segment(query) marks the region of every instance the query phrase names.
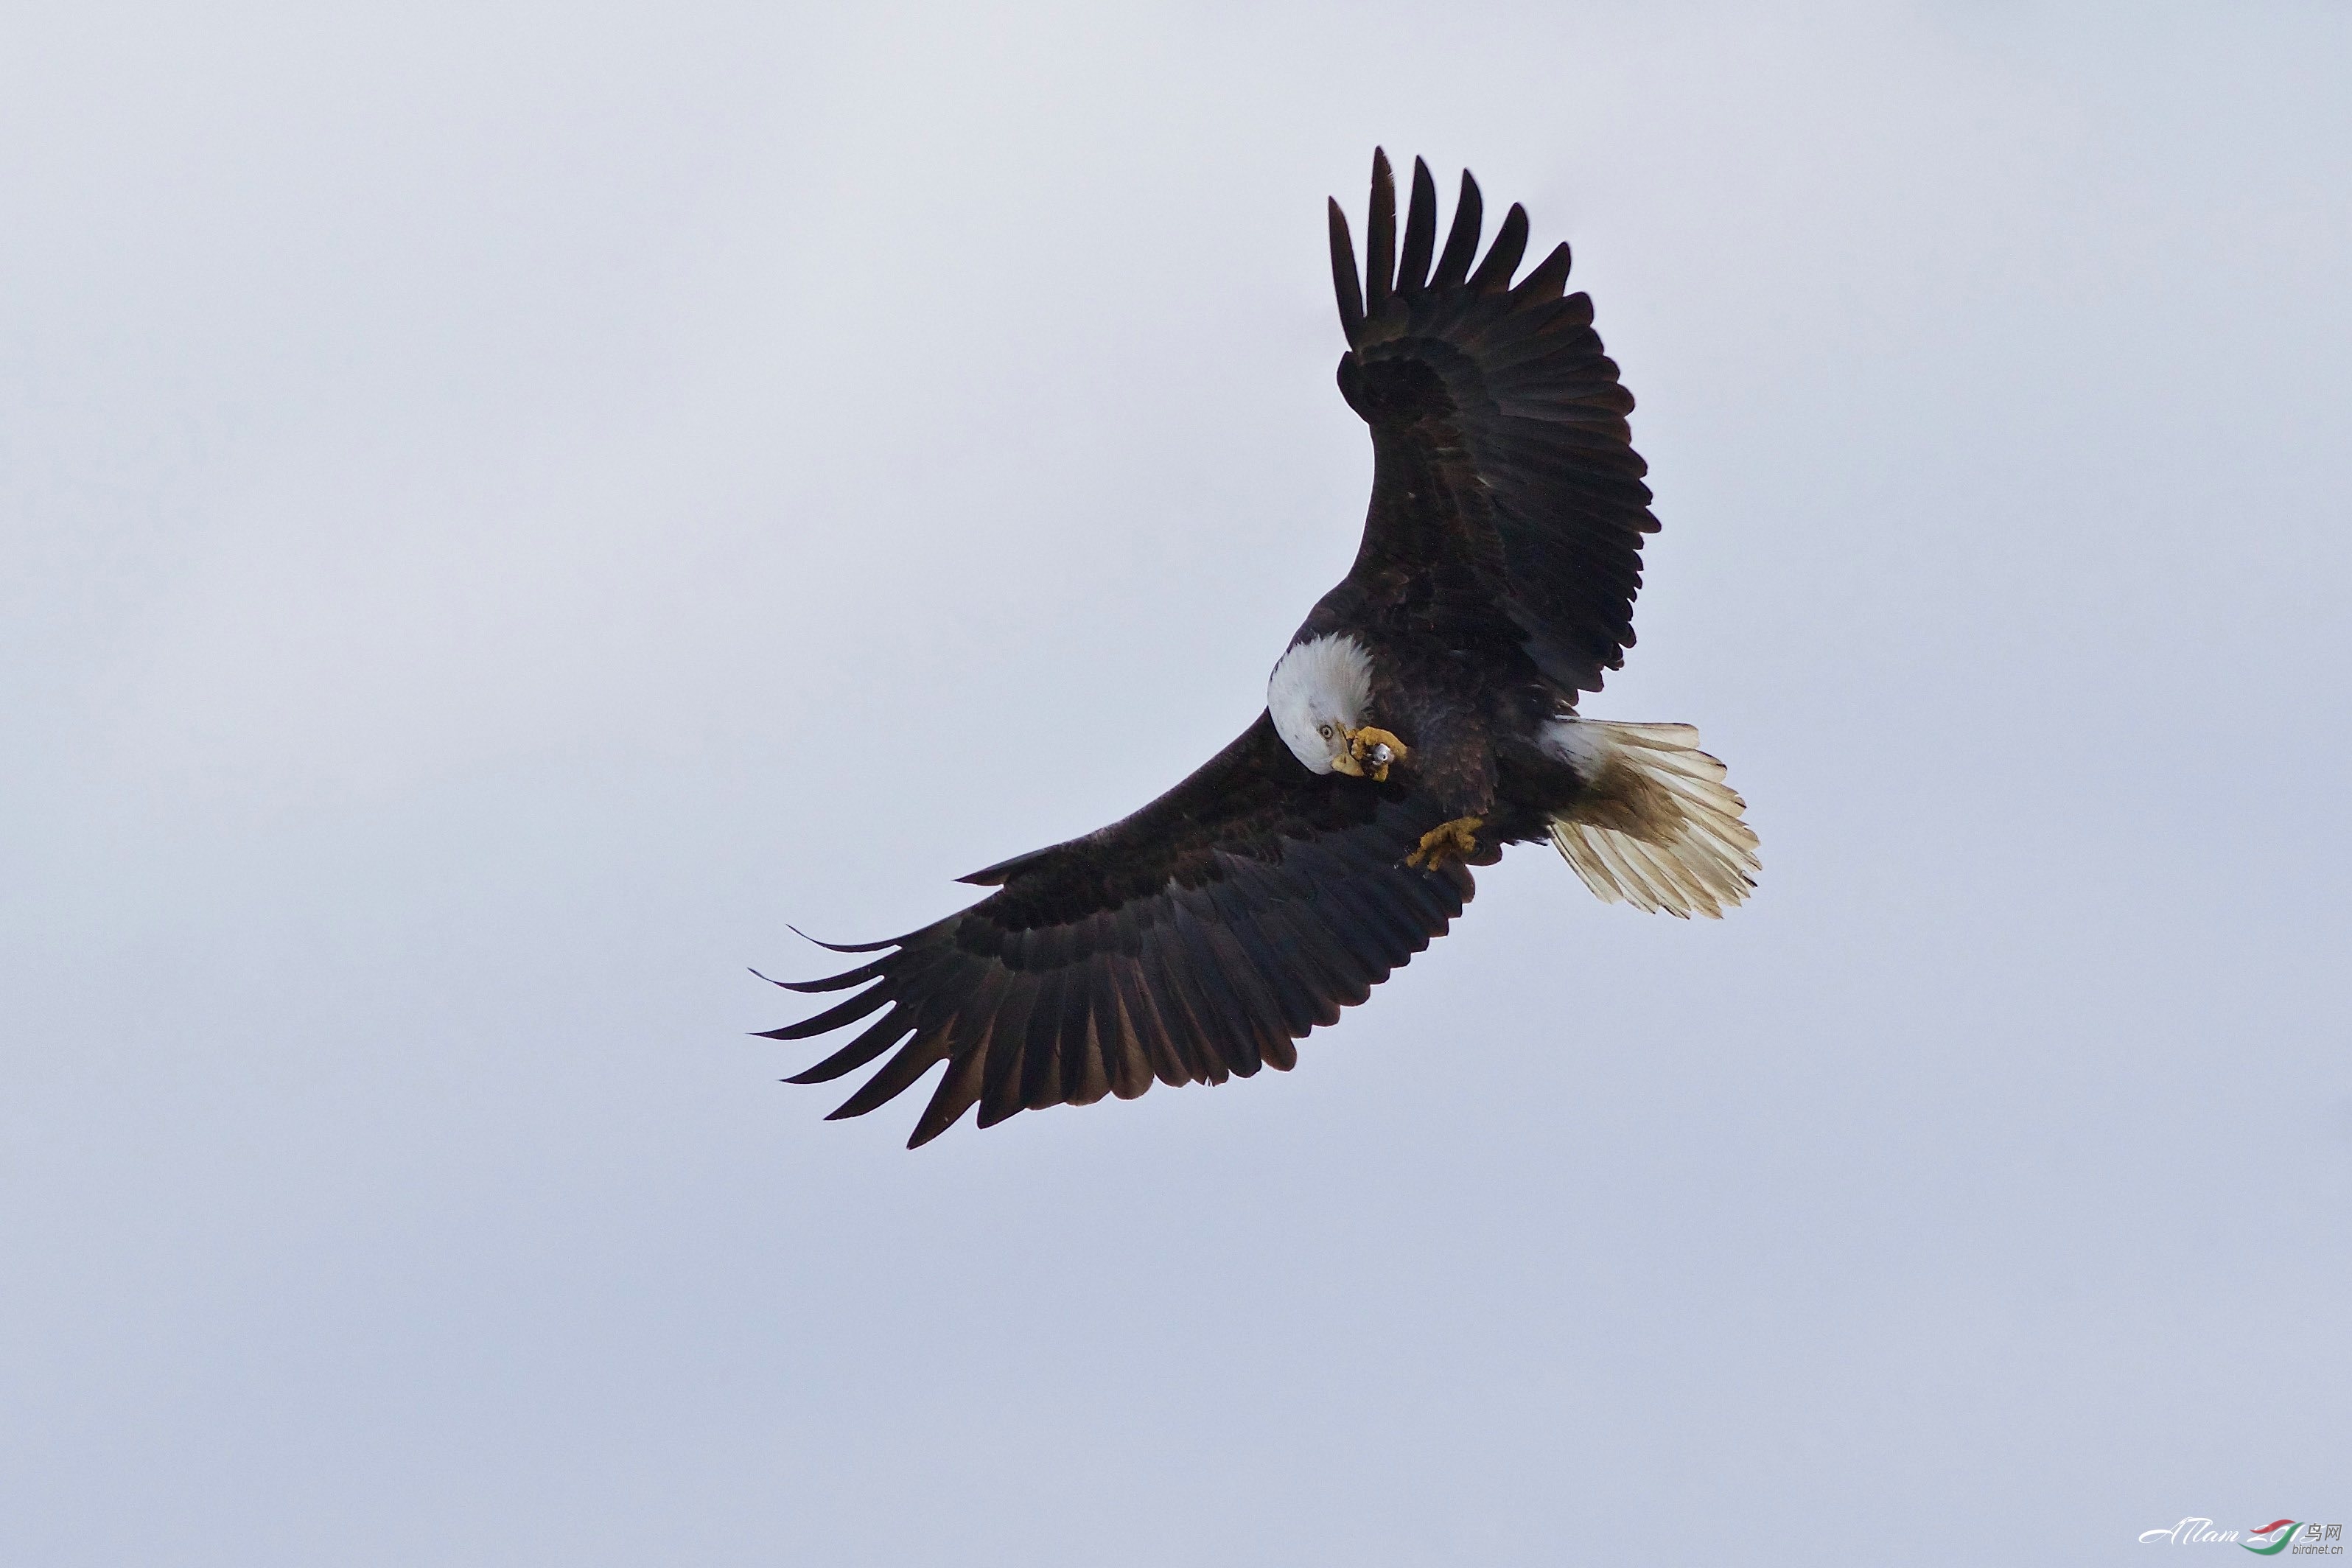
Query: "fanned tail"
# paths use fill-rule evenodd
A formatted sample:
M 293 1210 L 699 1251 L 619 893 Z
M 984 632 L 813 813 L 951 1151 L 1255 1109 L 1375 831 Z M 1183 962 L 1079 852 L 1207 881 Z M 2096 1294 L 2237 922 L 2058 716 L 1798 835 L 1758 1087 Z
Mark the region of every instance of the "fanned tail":
M 1628 901 L 1648 911 L 1715 918 L 1748 899 L 1760 867 L 1758 837 L 1741 817 L 1747 803 L 1727 784 L 1725 764 L 1698 748 L 1698 731 L 1685 724 L 1612 722 L 1567 719 L 1555 723 L 1549 738 L 1588 780 L 1588 794 L 1550 822 L 1550 837 L 1567 862 L 1604 902 Z

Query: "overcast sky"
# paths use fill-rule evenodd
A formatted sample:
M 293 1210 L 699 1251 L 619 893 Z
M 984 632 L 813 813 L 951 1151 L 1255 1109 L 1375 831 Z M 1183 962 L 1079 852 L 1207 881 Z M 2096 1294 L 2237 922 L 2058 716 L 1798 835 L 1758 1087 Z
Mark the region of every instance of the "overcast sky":
M 2352 1518 L 2352 1031 L 2346 1020 L 2352 16 L 2337 5 L 1159 8 L 405 5 L 5 8 L 0 80 L 0 1556 L 22 1564 L 1008 1564 L 2141 1562 L 2148 1528 Z M 1719 926 L 1601 906 L 1548 849 L 1515 850 L 1450 934 L 1276 1073 L 903 1143 L 920 1100 L 827 1125 L 838 1092 L 779 1085 L 814 1052 L 746 1037 L 803 1011 L 745 972 L 822 973 L 786 921 L 838 941 L 904 931 L 969 899 L 951 877 L 1125 815 L 1248 722 L 1291 628 L 1353 555 L 1369 444 L 1338 395 L 1322 200 L 1360 207 L 1373 144 L 1529 207 L 1535 254 L 1565 237 L 1631 388 L 1661 516 L 1630 664 L 1588 713 L 1698 723 L 1763 835 L 1762 889 Z

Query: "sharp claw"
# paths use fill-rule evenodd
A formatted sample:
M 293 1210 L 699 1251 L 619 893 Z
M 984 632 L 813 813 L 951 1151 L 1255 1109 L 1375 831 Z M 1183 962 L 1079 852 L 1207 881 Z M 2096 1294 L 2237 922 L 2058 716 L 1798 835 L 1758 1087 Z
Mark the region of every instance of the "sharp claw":
M 1476 830 L 1483 826 L 1483 817 L 1465 816 L 1452 820 L 1428 831 L 1422 837 L 1418 847 L 1408 855 L 1405 863 L 1410 867 L 1437 869 L 1449 856 L 1467 862 L 1477 853 Z
M 1353 768 L 1340 767 L 1339 771 L 1368 776 L 1377 782 L 1384 782 L 1392 764 L 1405 760 L 1410 754 L 1410 748 L 1391 732 L 1372 725 L 1343 732 L 1349 742 L 1347 758 L 1359 765 Z M 1335 758 L 1335 767 L 1340 766 Z

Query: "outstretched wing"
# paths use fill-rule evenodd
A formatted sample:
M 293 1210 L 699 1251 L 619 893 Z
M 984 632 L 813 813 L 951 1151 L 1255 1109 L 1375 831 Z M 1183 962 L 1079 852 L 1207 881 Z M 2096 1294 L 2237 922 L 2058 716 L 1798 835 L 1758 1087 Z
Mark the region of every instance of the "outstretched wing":
M 1434 267 L 1436 195 L 1427 166 L 1416 158 L 1400 263 L 1396 254 L 1394 184 L 1384 153 L 1376 152 L 1361 288 L 1346 220 L 1336 200 L 1328 208 L 1334 280 L 1349 349 L 1339 370 L 1342 394 L 1372 428 L 1376 462 L 1373 497 L 1354 577 L 1406 576 L 1441 567 L 1474 566 L 1546 676 L 1570 689 L 1596 690 L 1634 640 L 1631 608 L 1639 586 L 1642 536 L 1658 530 L 1625 417 L 1634 405 L 1591 326 L 1592 304 L 1584 292 L 1561 298 L 1571 254 L 1563 243 L 1513 287 L 1529 229 L 1524 209 L 1514 204 L 1474 271 L 1482 216 L 1479 187 L 1465 171 L 1452 228 Z
M 908 1143 L 928 1142 L 977 1103 L 985 1127 L 1026 1109 L 1141 1095 L 1155 1078 L 1172 1086 L 1295 1066 L 1294 1039 L 1331 1022 L 1448 927 L 1475 890 L 1468 871 L 1408 869 L 1401 861 L 1444 813 L 1414 793 L 1301 767 L 1265 715 L 1208 763 L 1142 811 L 1091 835 L 1003 863 L 963 879 L 999 889 L 965 910 L 895 941 L 835 949 L 884 955 L 828 979 L 787 984 L 804 993 L 871 986 L 836 1006 L 765 1037 L 803 1040 L 881 1015 L 847 1046 L 788 1082 L 828 1082 L 898 1050 L 833 1116 L 860 1116 L 903 1092 L 939 1062 L 949 1064 Z

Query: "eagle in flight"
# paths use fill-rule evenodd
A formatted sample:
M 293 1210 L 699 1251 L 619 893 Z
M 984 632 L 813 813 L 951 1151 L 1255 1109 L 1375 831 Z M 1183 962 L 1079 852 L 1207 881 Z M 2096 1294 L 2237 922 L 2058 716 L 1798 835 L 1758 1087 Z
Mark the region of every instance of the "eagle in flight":
M 1495 863 L 1506 845 L 1548 839 L 1596 895 L 1653 911 L 1715 917 L 1748 895 L 1759 865 L 1741 800 L 1689 726 L 1588 721 L 1575 708 L 1630 647 L 1643 536 L 1658 530 L 1625 416 L 1634 405 L 1594 330 L 1589 295 L 1562 293 L 1571 258 L 1563 243 L 1514 284 L 1529 234 L 1526 212 L 1513 205 L 1481 260 L 1482 196 L 1467 173 L 1441 251 L 1434 182 L 1417 158 L 1402 237 L 1390 163 L 1375 152 L 1362 276 L 1342 208 L 1328 205 L 1333 277 L 1347 349 L 1337 368 L 1340 394 L 1370 428 L 1374 479 L 1361 545 L 1348 575 L 1316 605 L 1271 670 L 1265 712 L 1206 764 L 1133 816 L 1079 838 L 1007 859 L 961 879 L 996 889 L 973 905 L 898 939 L 832 950 L 877 957 L 792 991 L 856 994 L 764 1037 L 798 1041 L 863 1025 L 850 1042 L 787 1082 L 824 1083 L 888 1058 L 832 1117 L 870 1112 L 945 1064 L 908 1147 L 931 1141 L 976 1105 L 982 1128 L 1028 1110 L 1295 1066 L 1297 1038 L 1330 1023 L 1446 929 L 1475 892 L 1469 867 Z

